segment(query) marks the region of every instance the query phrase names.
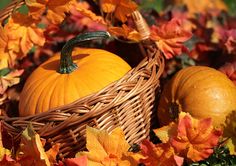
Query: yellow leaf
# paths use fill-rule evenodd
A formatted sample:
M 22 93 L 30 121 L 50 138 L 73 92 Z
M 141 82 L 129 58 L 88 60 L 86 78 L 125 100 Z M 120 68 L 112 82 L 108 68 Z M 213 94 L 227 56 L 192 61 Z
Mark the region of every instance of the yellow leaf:
M 230 155 L 236 155 L 236 148 L 234 142 L 236 142 L 236 141 L 235 137 L 231 137 L 233 138 L 228 139 L 226 143 L 226 145 L 229 149 L 230 153 Z
M 29 125 L 23 132 L 21 138 L 21 140 L 19 152 L 20 156 L 18 154 L 19 160 L 19 162 L 23 165 L 45 166 L 50 166 L 50 163 L 48 158 L 44 150 L 40 137 L 33 129 L 32 125 Z
M 86 146 L 88 150 L 88 152 L 78 152 L 75 157 L 79 157 L 85 155 L 86 155 L 88 159 L 88 165 L 91 166 L 104 166 L 117 165 L 128 166 L 130 165 L 130 161 L 126 160 L 127 159 L 123 160 L 122 157 L 123 156 L 127 153 L 130 146 L 129 145 L 125 139 L 125 136 L 121 128 L 117 128 L 113 130 L 110 134 L 107 131 L 103 130 L 98 130 L 94 128 L 88 127 L 86 129 L 86 139 L 87 143 Z
M 3 159 L 4 155 L 9 155 L 10 157 L 11 153 L 10 150 L 3 148 L 5 147 L 0 146 L 0 161 Z
M 160 128 L 153 130 L 156 135 L 162 142 L 163 143 L 167 143 L 172 135 L 175 133 L 176 133 L 177 129 L 177 125 L 173 122 L 171 122 L 168 126 L 164 126 Z

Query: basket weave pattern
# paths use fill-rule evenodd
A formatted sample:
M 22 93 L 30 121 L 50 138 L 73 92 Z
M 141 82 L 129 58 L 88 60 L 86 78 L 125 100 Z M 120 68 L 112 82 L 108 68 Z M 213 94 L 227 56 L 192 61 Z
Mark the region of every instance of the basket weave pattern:
M 159 79 L 164 69 L 164 59 L 159 50 L 157 49 L 155 44 L 147 39 L 142 42 L 141 44 L 146 56 L 136 67 L 131 70 L 118 81 L 114 82 L 98 92 L 78 100 L 70 104 L 59 107 L 33 116 L 23 117 L 4 117 L 3 124 L 4 127 L 13 138 L 15 140 L 19 140 L 21 134 L 30 122 L 32 124 L 34 129 L 41 137 L 45 138 L 48 145 L 52 145 L 56 143 L 60 143 L 60 147 L 59 156 L 62 158 L 72 156 L 77 152 L 85 149 L 85 130 L 87 125 L 100 129 L 104 129 L 111 131 L 118 126 L 123 129 L 127 140 L 130 143 L 137 143 L 149 136 L 151 116 L 155 102 L 156 94 L 158 87 L 160 86 Z

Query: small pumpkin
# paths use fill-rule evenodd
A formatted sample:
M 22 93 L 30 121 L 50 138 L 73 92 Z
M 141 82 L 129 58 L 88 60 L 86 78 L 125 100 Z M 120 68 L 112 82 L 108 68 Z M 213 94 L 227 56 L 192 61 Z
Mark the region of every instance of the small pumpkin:
M 225 124 L 226 117 L 234 110 L 236 110 L 236 88 L 232 81 L 228 79 L 226 75 L 215 69 L 209 67 L 203 66 L 192 66 L 183 69 L 176 73 L 172 79 L 168 82 L 163 91 L 160 98 L 158 109 L 158 118 L 161 126 L 166 125 L 170 122 L 177 118 L 180 111 L 188 112 L 194 117 L 199 119 L 211 117 L 213 121 L 213 125 L 218 126 Z
M 97 92 L 109 84 L 119 79 L 128 72 L 131 68 L 125 61 L 118 56 L 107 51 L 99 49 L 85 48 L 79 48 L 72 52 L 74 46 L 93 39 L 104 37 L 108 37 L 108 33 L 104 32 L 92 32 L 88 33 L 84 33 L 69 41 L 65 44 L 61 52 L 61 58 L 59 54 L 54 56 L 38 67 L 30 76 L 27 80 L 20 95 L 19 110 L 19 116 L 25 116 L 32 115 L 44 112 L 52 108 L 67 104 L 90 94 Z

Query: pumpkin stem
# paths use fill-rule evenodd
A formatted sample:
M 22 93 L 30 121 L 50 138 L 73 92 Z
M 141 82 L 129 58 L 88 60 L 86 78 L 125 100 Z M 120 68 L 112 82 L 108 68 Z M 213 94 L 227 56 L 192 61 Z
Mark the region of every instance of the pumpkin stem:
M 60 66 L 58 72 L 62 74 L 68 74 L 72 72 L 78 68 L 77 64 L 75 63 L 73 63 L 72 56 L 72 52 L 74 47 L 79 45 L 81 46 L 89 41 L 101 38 L 109 38 L 110 36 L 111 35 L 107 32 L 103 31 L 96 31 L 94 32 L 89 32 L 83 33 L 73 38 L 66 42 L 61 51 Z

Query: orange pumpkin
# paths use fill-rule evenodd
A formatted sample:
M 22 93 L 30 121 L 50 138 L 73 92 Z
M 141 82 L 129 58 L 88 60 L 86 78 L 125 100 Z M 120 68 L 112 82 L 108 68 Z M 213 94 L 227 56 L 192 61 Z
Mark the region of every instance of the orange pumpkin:
M 41 65 L 35 70 L 27 80 L 21 93 L 19 105 L 19 115 L 22 116 L 32 115 L 47 111 L 52 108 L 64 105 L 72 102 L 83 97 L 96 92 L 100 90 L 109 84 L 119 79 L 128 72 L 131 68 L 125 61 L 116 55 L 104 50 L 83 48 L 77 49 L 73 52 L 73 56 L 71 57 L 72 50 L 75 45 L 88 40 L 107 36 L 107 33 L 101 32 L 94 32 L 96 33 L 83 34 L 65 44 L 62 50 L 61 57 L 57 54 Z
M 228 115 L 234 110 L 236 110 L 236 88 L 232 81 L 228 79 L 226 75 L 214 69 L 209 67 L 199 66 L 191 66 L 193 67 L 188 67 L 181 70 L 175 75 L 165 87 L 160 98 L 158 109 L 158 115 L 159 121 L 161 125 L 166 125 L 170 122 L 177 118 L 180 111 L 188 112 L 194 117 L 199 119 L 203 118 L 212 117 L 214 126 L 218 126 L 224 124 L 227 115 Z

